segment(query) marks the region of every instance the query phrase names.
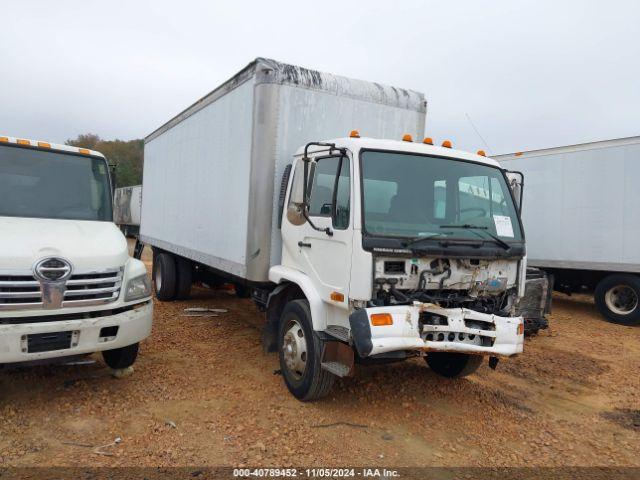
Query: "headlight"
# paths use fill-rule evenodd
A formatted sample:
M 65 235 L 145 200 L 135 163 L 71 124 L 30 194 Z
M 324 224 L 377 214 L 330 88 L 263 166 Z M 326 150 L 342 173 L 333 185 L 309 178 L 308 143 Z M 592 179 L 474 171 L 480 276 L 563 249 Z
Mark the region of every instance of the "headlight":
M 150 282 L 146 274 L 133 278 L 127 282 L 125 297 L 124 301 L 127 302 L 150 296 L 151 292 Z

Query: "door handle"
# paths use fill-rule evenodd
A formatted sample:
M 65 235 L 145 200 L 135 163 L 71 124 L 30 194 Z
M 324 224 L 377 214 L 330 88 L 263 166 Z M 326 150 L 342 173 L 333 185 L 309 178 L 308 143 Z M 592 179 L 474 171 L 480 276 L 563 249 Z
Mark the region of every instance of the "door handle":
M 300 241 L 298 243 L 299 248 L 300 247 L 304 247 L 311 248 L 311 244 L 309 243 L 307 243 Z

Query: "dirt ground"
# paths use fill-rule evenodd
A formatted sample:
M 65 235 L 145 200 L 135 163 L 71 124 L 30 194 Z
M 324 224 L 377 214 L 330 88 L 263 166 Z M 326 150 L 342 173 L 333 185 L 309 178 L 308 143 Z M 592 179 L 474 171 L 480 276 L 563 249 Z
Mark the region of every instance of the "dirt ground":
M 238 300 L 230 291 L 195 288 L 192 300 L 172 303 L 155 303 L 153 335 L 143 343 L 133 375 L 115 380 L 97 354 L 93 365 L 36 367 L 0 372 L 0 466 L 27 466 L 289 466 L 640 466 L 640 328 L 609 324 L 599 316 L 589 296 L 555 296 L 550 329 L 526 341 L 525 352 L 519 358 L 502 360 L 494 372 L 485 365 L 475 374 L 463 380 L 447 380 L 434 375 L 420 358 L 389 366 L 359 367 L 355 377 L 338 381 L 328 399 L 309 404 L 300 403 L 288 393 L 279 374 L 276 354 L 263 355 L 260 344 L 261 315 L 249 300 Z M 196 306 L 223 308 L 229 312 L 213 318 L 185 317 L 183 308 Z

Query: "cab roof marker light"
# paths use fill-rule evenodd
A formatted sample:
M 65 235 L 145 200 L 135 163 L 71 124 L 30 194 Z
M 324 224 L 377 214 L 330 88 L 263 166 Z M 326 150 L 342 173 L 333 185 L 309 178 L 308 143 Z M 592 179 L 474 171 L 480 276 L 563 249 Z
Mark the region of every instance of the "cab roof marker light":
M 412 136 L 410 134 L 406 134 L 402 137 L 402 141 L 409 142 L 413 142 Z
M 30 141 L 25 139 L 17 139 L 17 144 L 24 145 L 30 145 Z
M 478 150 L 477 153 L 477 155 L 481 156 L 486 157 L 486 154 L 484 150 Z
M 448 140 L 444 140 L 442 144 L 442 147 L 447 148 L 452 148 L 452 142 Z
M 516 151 L 515 156 L 520 156 L 524 153 L 520 152 L 517 152 Z
M 432 145 L 433 145 L 433 139 L 430 137 L 425 137 L 423 140 L 423 144 Z
M 50 143 L 46 142 L 38 141 L 37 143 L 38 147 L 45 148 L 51 148 L 51 147 Z
M 352 130 L 350 133 L 349 137 L 352 138 L 360 138 L 360 135 L 358 130 Z
M 80 148 L 78 149 L 79 153 L 83 154 L 88 155 L 90 154 L 90 150 L 85 148 Z
M 7 137 L 0 137 L 0 142 L 4 143 L 8 143 L 9 142 L 9 138 Z

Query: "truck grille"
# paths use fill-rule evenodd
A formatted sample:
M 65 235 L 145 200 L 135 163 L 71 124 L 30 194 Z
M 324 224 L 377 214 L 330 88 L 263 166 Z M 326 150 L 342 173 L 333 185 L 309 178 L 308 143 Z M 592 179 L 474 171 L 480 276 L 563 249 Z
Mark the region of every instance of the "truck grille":
M 122 283 L 123 269 L 119 268 L 97 272 L 75 273 L 65 283 L 61 308 L 70 307 L 95 305 L 109 303 L 115 301 L 119 296 Z M 43 299 L 41 283 L 31 274 L 5 275 L 0 272 L 0 310 L 38 309 L 48 307 Z

